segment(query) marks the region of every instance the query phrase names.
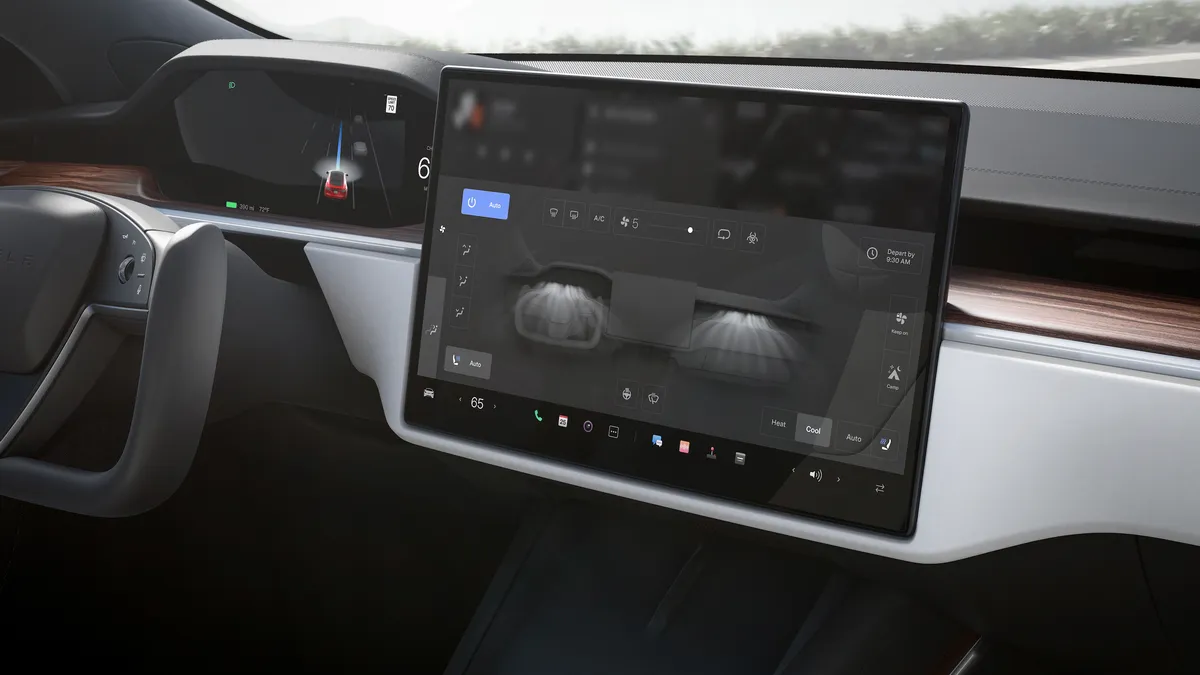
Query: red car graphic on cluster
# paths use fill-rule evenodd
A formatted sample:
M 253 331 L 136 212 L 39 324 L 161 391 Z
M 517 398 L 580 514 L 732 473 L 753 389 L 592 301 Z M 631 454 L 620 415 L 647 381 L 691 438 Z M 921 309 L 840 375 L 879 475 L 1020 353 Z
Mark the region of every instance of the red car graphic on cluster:
M 344 171 L 338 170 L 332 170 L 327 173 L 323 193 L 326 198 L 342 200 L 346 198 L 348 193 L 346 175 Z

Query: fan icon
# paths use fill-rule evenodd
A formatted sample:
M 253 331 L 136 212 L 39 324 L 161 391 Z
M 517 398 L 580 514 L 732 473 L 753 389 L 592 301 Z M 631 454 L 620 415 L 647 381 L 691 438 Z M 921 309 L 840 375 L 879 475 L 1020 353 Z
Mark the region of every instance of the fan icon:
M 903 325 L 907 322 L 907 315 L 903 313 L 898 313 L 895 315 L 895 319 L 898 324 Z

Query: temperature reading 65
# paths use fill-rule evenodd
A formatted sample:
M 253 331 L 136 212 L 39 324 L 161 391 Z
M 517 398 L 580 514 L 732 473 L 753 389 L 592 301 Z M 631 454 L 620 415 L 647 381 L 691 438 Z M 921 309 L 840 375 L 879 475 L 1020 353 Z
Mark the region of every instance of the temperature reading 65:
M 484 399 L 481 397 L 471 397 L 470 404 L 471 408 L 478 410 L 482 410 L 484 407 Z
M 421 157 L 418 163 L 418 177 L 422 180 L 429 179 L 431 170 L 430 165 L 430 159 L 427 157 Z

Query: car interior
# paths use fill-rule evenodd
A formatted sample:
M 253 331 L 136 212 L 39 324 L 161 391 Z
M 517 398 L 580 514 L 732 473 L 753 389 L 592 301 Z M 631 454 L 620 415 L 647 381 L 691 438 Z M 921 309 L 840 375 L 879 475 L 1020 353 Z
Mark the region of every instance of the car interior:
M 1190 642 L 1200 628 L 1200 456 L 1191 424 L 1200 406 L 1200 80 L 1182 76 L 937 62 L 760 56 L 444 49 L 285 37 L 220 3 L 185 0 L 39 1 L 0 8 L 0 634 L 0 672 L 37 672 L 49 666 L 109 666 L 132 672 L 261 670 L 492 674 L 964 675 L 1191 672 Z

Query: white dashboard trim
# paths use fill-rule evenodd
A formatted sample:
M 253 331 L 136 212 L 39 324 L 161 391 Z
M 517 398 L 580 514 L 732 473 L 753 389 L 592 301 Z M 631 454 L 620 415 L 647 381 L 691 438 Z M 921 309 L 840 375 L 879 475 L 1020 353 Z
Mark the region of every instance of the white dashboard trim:
M 387 423 L 398 436 L 414 444 L 556 481 L 758 529 L 858 551 L 923 564 L 944 563 L 1047 538 L 1088 533 L 1136 534 L 1200 545 L 1200 491 L 1194 490 L 1193 477 L 1200 474 L 1200 453 L 1193 452 L 1195 429 L 1187 412 L 1200 409 L 1200 363 L 1078 343 L 950 325 L 942 344 L 916 532 L 906 539 L 860 531 L 684 492 L 508 450 L 440 435 L 406 425 L 402 415 L 419 260 L 410 256 L 309 242 L 305 250 L 355 367 L 377 382 Z
M 946 324 L 943 337 L 948 341 L 992 347 L 1036 355 L 1058 357 L 1079 362 L 1200 380 L 1200 361 L 1185 358 L 1050 337 L 961 324 Z M 159 210 L 182 227 L 198 222 L 210 222 L 224 231 L 342 247 L 355 250 L 371 251 L 420 259 L 422 247 L 418 244 L 276 223 L 163 208 Z
M 197 222 L 214 223 L 221 231 L 299 241 L 349 247 L 354 249 L 372 251 L 419 258 L 421 254 L 421 244 L 390 240 L 381 238 L 291 225 L 254 220 L 230 216 L 223 216 L 159 207 L 160 212 L 174 220 L 181 228 Z
M 956 323 L 949 323 L 944 326 L 943 336 L 944 340 L 1019 352 L 1026 354 L 1060 358 L 1071 361 L 1194 380 L 1200 380 L 1200 361 L 1181 357 L 1044 336 Z

